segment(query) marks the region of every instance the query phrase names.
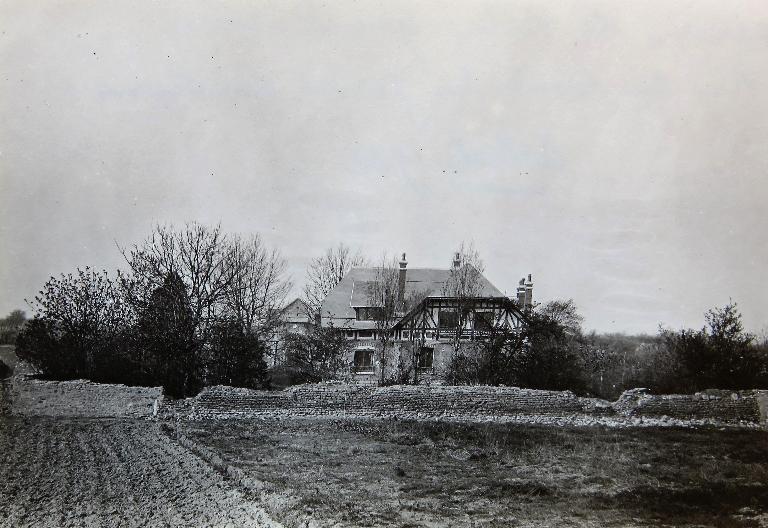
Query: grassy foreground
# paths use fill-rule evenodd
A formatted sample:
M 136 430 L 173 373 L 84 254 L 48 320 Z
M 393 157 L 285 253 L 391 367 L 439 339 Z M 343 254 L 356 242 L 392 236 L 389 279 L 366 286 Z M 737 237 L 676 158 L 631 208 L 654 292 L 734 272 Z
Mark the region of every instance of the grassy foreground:
M 263 497 L 272 516 L 292 526 L 310 517 L 325 526 L 697 526 L 747 527 L 768 526 L 768 432 L 723 430 L 564 428 L 490 424 L 470 425 L 384 421 L 302 419 L 272 420 L 195 422 L 183 425 L 185 435 L 264 484 Z

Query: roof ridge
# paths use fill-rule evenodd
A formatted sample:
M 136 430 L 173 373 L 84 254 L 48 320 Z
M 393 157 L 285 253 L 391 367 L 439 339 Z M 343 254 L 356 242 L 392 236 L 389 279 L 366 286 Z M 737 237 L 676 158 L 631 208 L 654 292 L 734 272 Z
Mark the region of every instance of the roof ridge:
M 450 271 L 451 268 L 422 267 L 409 267 L 405 270 L 424 270 L 445 271 Z M 381 269 L 381 266 L 369 266 L 365 267 L 361 266 L 350 267 L 350 271 L 355 270 L 370 270 Z

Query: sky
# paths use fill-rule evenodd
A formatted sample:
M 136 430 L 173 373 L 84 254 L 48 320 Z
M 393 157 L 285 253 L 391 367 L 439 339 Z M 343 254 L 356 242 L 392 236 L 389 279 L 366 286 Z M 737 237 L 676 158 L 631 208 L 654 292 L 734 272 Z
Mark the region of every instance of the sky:
M 108 1 L 34 2 L 0 1 L 0 313 L 22 308 L 50 276 L 88 266 L 113 270 L 124 265 L 116 245 L 129 246 L 146 238 L 156 223 L 219 223 L 228 233 L 258 233 L 286 258 L 298 296 L 309 260 L 341 241 L 373 258 L 406 252 L 410 267 L 447 267 L 460 241 L 473 241 L 485 264 L 487 279 L 512 296 L 521 276 L 533 274 L 535 301 L 573 298 L 585 318 L 584 327 L 604 332 L 656 333 L 660 323 L 672 328 L 703 326 L 705 310 L 737 301 L 748 330 L 768 329 L 768 67 L 768 6 L 765 2 L 493 1 L 112 2 Z

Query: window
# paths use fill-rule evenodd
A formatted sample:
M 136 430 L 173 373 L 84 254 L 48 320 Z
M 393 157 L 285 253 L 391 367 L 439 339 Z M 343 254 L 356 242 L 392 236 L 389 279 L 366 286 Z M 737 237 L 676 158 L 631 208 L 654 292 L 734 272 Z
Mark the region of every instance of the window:
M 355 336 L 355 332 L 353 331 L 347 331 L 345 332 L 347 340 L 348 339 L 354 339 Z
M 376 320 L 381 318 L 382 311 L 382 307 L 355 307 L 356 315 L 356 319 L 360 321 L 371 321 Z
M 354 362 L 353 369 L 355 373 L 374 373 L 373 364 L 373 349 L 357 349 L 354 353 Z
M 430 369 L 433 367 L 433 363 L 434 349 L 431 347 L 422 347 L 420 351 L 418 365 L 418 369 Z
M 458 314 L 456 310 L 450 309 L 439 309 L 438 320 L 440 330 L 441 329 L 455 329 L 459 323 Z
M 374 337 L 373 331 L 371 330 L 362 330 L 358 331 L 358 338 L 361 339 L 370 339 Z

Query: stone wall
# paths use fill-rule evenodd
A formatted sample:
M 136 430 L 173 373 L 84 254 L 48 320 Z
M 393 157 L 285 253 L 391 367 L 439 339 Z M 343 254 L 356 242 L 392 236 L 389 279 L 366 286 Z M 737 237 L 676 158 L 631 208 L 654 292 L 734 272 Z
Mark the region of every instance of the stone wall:
M 156 416 L 163 401 L 162 388 L 130 387 L 123 385 L 99 384 L 83 380 L 65 381 L 50 381 L 38 380 L 23 376 L 16 376 L 5 381 L 1 407 L 5 407 L 7 413 L 26 416 L 83 417 L 116 417 L 147 418 Z
M 157 416 L 188 419 L 252 418 L 277 415 L 379 417 L 410 419 L 438 419 L 472 421 L 505 421 L 526 423 L 632 425 L 705 425 L 768 426 L 768 391 L 706 391 L 692 395 L 652 395 L 643 389 L 628 390 L 615 402 L 579 397 L 568 391 L 561 392 L 503 387 L 405 386 L 375 387 L 358 384 L 333 383 L 295 386 L 282 391 L 261 391 L 219 386 L 206 388 L 197 397 L 164 402 L 161 388 L 132 387 L 91 383 L 83 380 L 61 382 L 37 380 L 24 376 L 16 376 L 0 383 L 0 412 L 29 416 L 149 418 Z
M 768 390 L 762 390 L 754 392 L 757 399 L 757 402 L 760 414 L 760 422 L 764 427 L 768 429 Z
M 711 390 L 700 392 L 693 395 L 653 395 L 644 389 L 634 389 L 625 392 L 612 406 L 616 411 L 625 416 L 654 417 L 664 416 L 674 419 L 704 419 L 716 418 L 726 422 L 751 422 L 760 423 L 765 420 L 761 416 L 760 404 L 759 400 L 761 391 L 733 391 Z
M 374 387 L 358 384 L 320 384 L 295 386 L 280 392 L 259 391 L 218 386 L 205 389 L 197 396 L 172 405 L 180 412 L 195 418 L 245 417 L 274 414 L 319 415 L 351 414 L 358 416 L 437 417 L 499 416 L 529 414 L 558 416 L 584 413 L 603 414 L 610 412 L 610 404 L 601 400 L 578 397 L 569 392 L 542 391 L 513 388 L 485 387 L 413 386 Z
M 281 415 L 388 417 L 419 419 L 436 419 L 522 421 L 529 416 L 542 423 L 558 423 L 547 418 L 590 418 L 577 423 L 669 425 L 736 425 L 755 426 L 761 423 L 760 393 L 756 391 L 729 392 L 709 391 L 692 395 L 651 395 L 642 389 L 627 392 L 615 403 L 598 399 L 577 397 L 573 393 L 501 387 L 403 386 L 383 387 L 340 384 L 299 385 L 279 392 L 256 391 L 226 387 L 210 387 L 194 397 L 174 404 L 179 417 L 195 419 L 239 418 Z

